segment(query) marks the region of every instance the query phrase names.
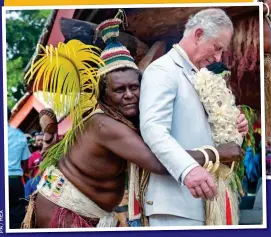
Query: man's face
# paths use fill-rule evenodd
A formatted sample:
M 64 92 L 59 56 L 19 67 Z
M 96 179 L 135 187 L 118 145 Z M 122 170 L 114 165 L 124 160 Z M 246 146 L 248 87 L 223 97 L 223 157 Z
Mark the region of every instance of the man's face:
M 140 85 L 137 73 L 133 70 L 127 69 L 129 70 L 112 72 L 107 75 L 107 87 L 105 95 L 106 101 L 110 107 L 111 106 L 123 114 L 127 119 L 132 118 L 138 115 L 139 111 L 139 105 Z
M 231 40 L 232 35 L 232 31 L 229 29 L 225 29 L 223 30 L 214 37 L 210 38 L 200 37 L 204 34 L 202 30 L 198 29 L 195 34 L 196 40 L 196 51 L 195 55 L 193 59 L 195 66 L 200 69 L 207 66 L 212 63 L 221 61 L 221 59 L 223 51 L 227 50 L 229 44 Z
M 41 149 L 42 149 L 43 143 L 43 135 L 38 135 L 35 137 L 35 141 L 36 147 L 37 147 Z

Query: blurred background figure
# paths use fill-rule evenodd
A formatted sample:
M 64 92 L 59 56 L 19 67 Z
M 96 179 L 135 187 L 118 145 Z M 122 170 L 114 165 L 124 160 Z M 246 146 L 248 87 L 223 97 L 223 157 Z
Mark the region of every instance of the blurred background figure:
M 42 132 L 35 132 L 34 136 L 34 140 L 33 145 L 35 151 L 33 152 L 32 153 L 30 157 L 29 156 L 28 165 L 29 177 L 30 179 L 36 176 L 39 170 L 39 166 L 41 159 L 41 152 L 43 145 L 43 136 L 44 136 Z
M 28 201 L 30 196 L 37 188 L 37 185 L 40 180 L 40 176 L 38 175 L 40 162 L 42 161 L 41 151 L 43 146 L 43 138 L 44 134 L 41 132 L 34 132 L 33 135 L 34 136 L 32 140 L 31 145 L 33 147 L 33 151 L 31 155 L 28 160 L 28 178 L 29 178 L 25 185 L 24 189 L 25 191 L 25 197 Z
M 43 139 L 43 135 L 42 131 L 36 131 L 38 130 L 34 131 L 33 131 L 30 136 L 31 136 L 31 139 L 28 138 L 28 142 L 31 144 L 32 148 L 32 152 L 34 152 L 38 150 L 41 151 L 42 147 Z M 26 136 L 28 136 L 27 134 Z
M 27 139 L 28 146 L 31 153 L 35 151 L 34 142 L 35 144 L 35 139 L 29 134 L 25 134 L 25 135 Z
M 34 132 L 34 146 L 36 151 L 32 153 L 31 157 L 29 158 L 28 167 L 31 173 L 31 178 L 27 182 L 25 186 L 25 198 L 29 200 L 31 195 L 35 191 L 40 180 L 40 175 L 38 175 L 39 170 L 39 166 L 42 160 L 42 157 L 51 146 L 58 142 L 57 119 L 53 110 L 48 108 L 40 111 L 39 116 L 39 121 L 42 131 L 40 132 Z
M 8 123 L 8 164 L 9 186 L 9 203 L 10 229 L 19 229 L 23 220 L 25 213 L 25 208 L 27 203 L 25 202 L 24 197 L 23 171 L 23 167 L 27 167 L 27 160 L 31 154 L 28 147 L 27 139 L 22 131 L 16 128 L 11 127 Z M 11 113 L 10 109 L 8 109 L 8 120 L 10 119 Z
M 37 150 L 40 151 L 42 150 L 43 144 L 43 139 L 44 135 L 43 132 L 37 132 L 36 134 L 35 132 L 35 136 L 34 138 L 35 142 L 34 144 Z

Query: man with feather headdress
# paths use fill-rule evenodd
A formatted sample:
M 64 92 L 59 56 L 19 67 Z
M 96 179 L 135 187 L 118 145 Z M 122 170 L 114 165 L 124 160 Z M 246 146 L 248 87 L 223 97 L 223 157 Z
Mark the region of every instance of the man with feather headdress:
M 139 186 L 138 166 L 158 174 L 168 173 L 151 152 L 140 137 L 138 132 L 139 94 L 141 74 L 128 50 L 120 43 L 116 39 L 119 33 L 119 25 L 123 22 L 119 19 L 115 18 L 101 23 L 98 27 L 107 46 L 99 58 L 96 47 L 85 45 L 78 41 L 71 41 L 66 44 L 60 44 L 57 50 L 50 47 L 44 48 L 46 52 L 41 59 L 34 63 L 31 69 L 26 76 L 30 81 L 35 75 L 34 88 L 38 86 L 42 74 L 44 83 L 43 91 L 49 90 L 55 94 L 47 97 L 48 100 L 53 100 L 56 105 L 55 109 L 57 113 L 70 107 L 70 113 L 73 118 L 73 126 L 62 141 L 51 147 L 45 155 L 44 160 L 40 167 L 41 179 L 39 183 L 37 193 L 31 197 L 27 214 L 23 223 L 24 228 L 38 227 L 42 228 L 81 227 L 108 227 L 117 225 L 117 220 L 113 212 L 122 200 L 124 193 L 127 169 L 130 177 L 133 177 L 134 182 L 129 184 L 131 205 L 134 219 L 139 218 L 140 213 L 138 200 Z M 92 64 L 98 65 L 98 70 Z

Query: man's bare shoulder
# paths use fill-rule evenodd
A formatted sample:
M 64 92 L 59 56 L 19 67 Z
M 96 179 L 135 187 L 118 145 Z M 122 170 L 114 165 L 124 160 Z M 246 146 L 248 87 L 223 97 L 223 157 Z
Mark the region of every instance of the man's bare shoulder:
M 133 130 L 124 124 L 104 114 L 96 114 L 91 117 L 90 124 L 91 122 L 91 127 L 96 134 L 106 139 L 115 138 L 119 138 L 135 132 Z

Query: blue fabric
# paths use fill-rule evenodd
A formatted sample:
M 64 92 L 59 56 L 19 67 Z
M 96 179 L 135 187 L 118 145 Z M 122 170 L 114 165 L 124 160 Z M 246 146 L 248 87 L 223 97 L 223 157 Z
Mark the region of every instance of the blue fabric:
M 246 151 L 246 156 L 245 154 L 244 162 L 246 173 L 247 178 L 249 182 L 254 182 L 258 180 L 261 176 L 261 157 L 260 148 L 254 155 L 251 147 L 248 147 Z
M 8 125 L 8 171 L 9 176 L 12 175 L 23 176 L 23 170 L 21 166 L 21 161 L 27 160 L 30 156 L 31 154 L 28 147 L 27 140 L 24 134 L 19 129 L 11 127 L 12 126 Z
M 140 219 L 136 219 L 138 220 L 128 221 L 127 222 L 130 228 L 131 227 L 142 227 L 142 225 Z
M 39 176 L 35 177 L 31 179 L 28 180 L 25 186 L 25 198 L 28 199 L 29 199 L 30 195 L 35 191 L 37 190 L 37 186 L 39 182 L 42 179 L 40 178 L 42 177 Z

